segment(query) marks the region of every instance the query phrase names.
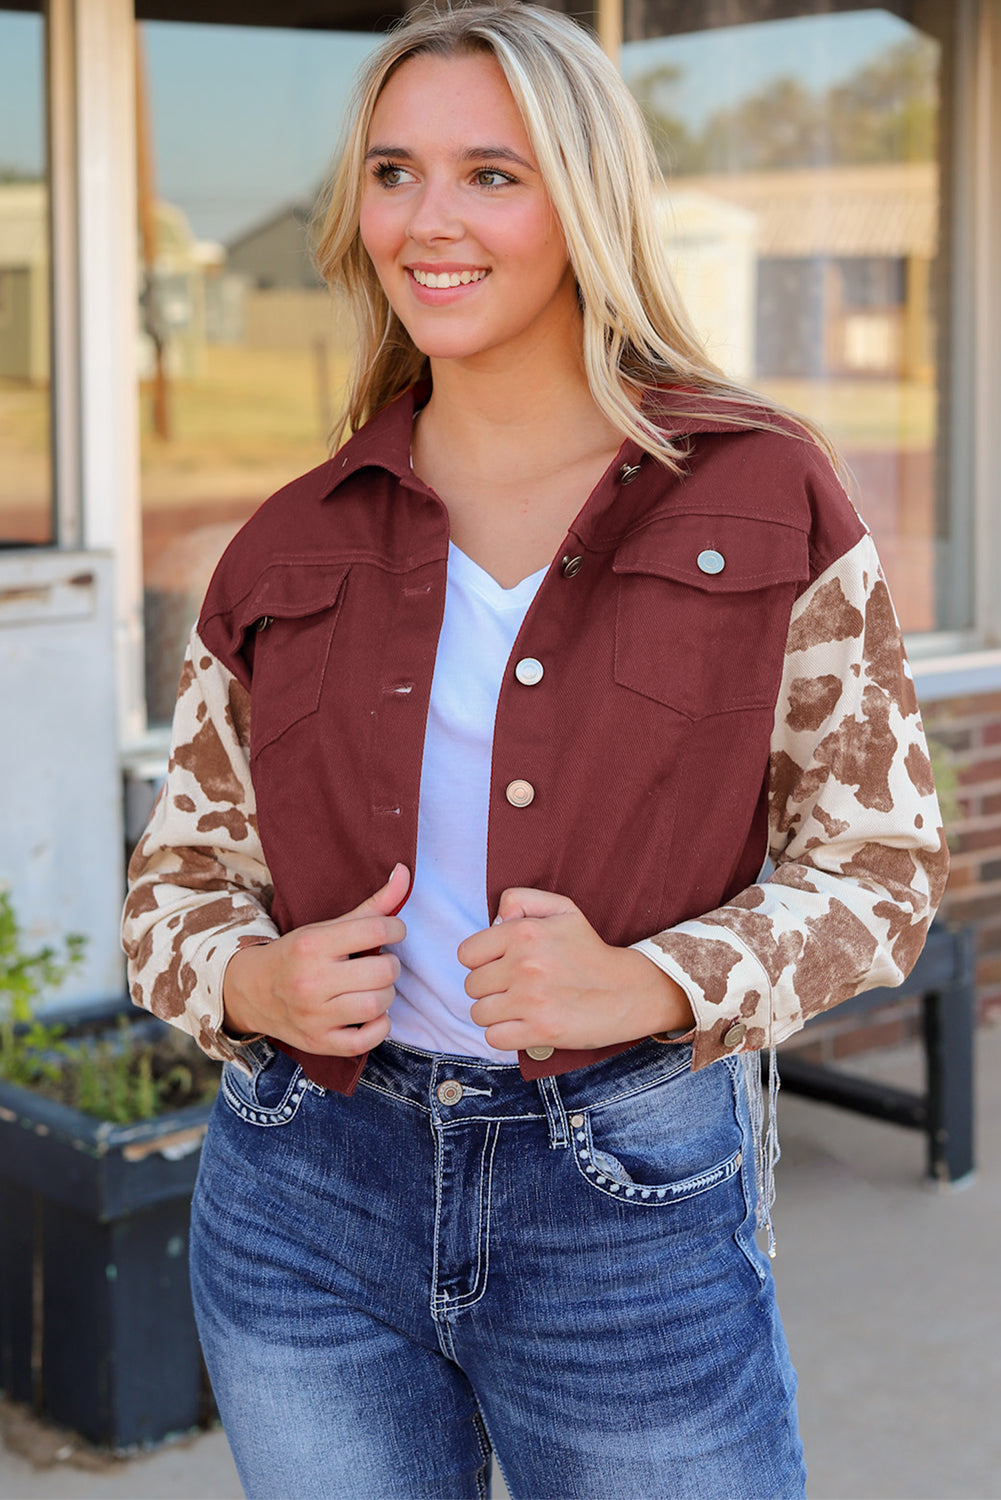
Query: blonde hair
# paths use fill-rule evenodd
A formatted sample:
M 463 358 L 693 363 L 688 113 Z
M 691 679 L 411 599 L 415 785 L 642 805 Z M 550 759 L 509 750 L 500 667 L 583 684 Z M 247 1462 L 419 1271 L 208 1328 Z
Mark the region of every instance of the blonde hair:
M 680 384 L 690 393 L 685 414 L 692 415 L 691 393 L 725 399 L 733 408 L 726 417 L 748 427 L 781 426 L 830 446 L 810 424 L 727 379 L 710 360 L 683 306 L 667 263 L 654 198 L 662 179 L 643 118 L 622 77 L 587 31 L 564 15 L 531 3 L 423 5 L 410 13 L 368 60 L 357 82 L 347 139 L 318 210 L 315 255 L 318 270 L 332 291 L 345 294 L 354 313 L 359 340 L 344 422 L 353 431 L 427 372 L 428 362 L 390 307 L 360 238 L 358 224 L 370 124 L 376 101 L 392 74 L 408 59 L 424 53 L 448 57 L 486 51 L 499 63 L 520 111 L 553 207 L 562 227 L 582 309 L 584 365 L 593 399 L 613 427 L 674 470 L 686 451 L 639 408 L 639 400 L 649 389 Z M 718 405 L 704 415 L 720 417 Z

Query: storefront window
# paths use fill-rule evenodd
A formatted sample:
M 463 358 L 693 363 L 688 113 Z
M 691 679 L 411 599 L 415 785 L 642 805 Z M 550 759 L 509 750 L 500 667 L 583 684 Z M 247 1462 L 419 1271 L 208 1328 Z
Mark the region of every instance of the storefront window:
M 49 325 L 49 250 L 46 154 L 44 63 L 44 23 L 41 15 L 0 9 L 0 547 L 52 542 L 52 492 L 50 445 Z
M 943 493 L 940 410 L 948 329 L 942 327 L 947 270 L 942 243 L 947 76 L 954 8 L 917 3 L 855 10 L 818 3 L 793 7 L 754 0 L 626 0 L 625 76 L 649 117 L 671 185 L 662 213 L 679 284 L 712 355 L 730 374 L 819 421 L 836 441 L 858 483 L 857 503 L 877 541 L 905 630 L 917 632 L 970 625 L 970 591 L 943 590 L 937 579 L 956 576 L 950 495 Z
M 346 367 L 346 331 L 326 290 L 317 280 L 309 262 L 305 225 L 336 145 L 347 92 L 361 59 L 377 40 L 373 35 L 147 22 L 140 28 L 139 153 L 142 421 L 142 488 L 147 647 L 147 701 L 151 723 L 170 717 L 183 646 L 215 561 L 240 524 L 273 490 L 325 459 Z

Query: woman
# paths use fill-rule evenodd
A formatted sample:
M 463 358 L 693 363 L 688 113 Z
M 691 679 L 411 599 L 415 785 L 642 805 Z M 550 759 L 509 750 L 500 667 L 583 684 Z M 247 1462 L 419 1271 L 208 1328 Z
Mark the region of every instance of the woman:
M 677 303 L 654 226 L 652 156 L 631 96 L 592 41 L 565 17 L 527 5 L 417 13 L 387 40 L 364 71 L 349 138 L 331 187 L 317 261 L 331 286 L 347 290 L 361 325 L 347 445 L 263 506 L 227 551 L 210 588 L 182 675 L 168 783 L 133 862 L 125 931 L 135 1000 L 184 1028 L 226 1065 L 194 1199 L 192 1272 L 201 1339 L 242 1480 L 250 1496 L 450 1497 L 486 1495 L 493 1449 L 515 1500 L 802 1496 L 793 1375 L 754 1221 L 767 1222 L 774 1141 L 761 1144 L 758 1054 L 846 995 L 900 979 L 916 957 L 944 880 L 946 855 L 913 691 L 873 547 L 815 433 L 727 382 L 706 360 Z

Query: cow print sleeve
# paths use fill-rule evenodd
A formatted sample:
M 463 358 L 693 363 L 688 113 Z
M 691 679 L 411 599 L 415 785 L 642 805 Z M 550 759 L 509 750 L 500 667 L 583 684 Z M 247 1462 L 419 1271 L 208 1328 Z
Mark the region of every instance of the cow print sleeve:
M 131 859 L 122 933 L 133 1002 L 189 1033 L 208 1054 L 224 1061 L 240 1054 L 223 1032 L 222 982 L 228 959 L 242 947 L 271 940 L 278 933 L 269 916 L 272 890 L 257 831 L 254 793 L 249 770 L 249 694 L 193 633 L 182 669 L 167 776 L 146 831 Z
M 808 1018 L 865 989 L 902 983 L 917 957 L 946 882 L 948 854 L 912 680 L 889 593 L 868 534 L 815 581 L 798 601 L 792 616 L 771 744 L 769 833 L 773 873 L 720 908 L 635 945 L 685 988 L 696 1016 L 693 1068 L 700 1068 L 727 1054 L 774 1045 L 800 1028 Z

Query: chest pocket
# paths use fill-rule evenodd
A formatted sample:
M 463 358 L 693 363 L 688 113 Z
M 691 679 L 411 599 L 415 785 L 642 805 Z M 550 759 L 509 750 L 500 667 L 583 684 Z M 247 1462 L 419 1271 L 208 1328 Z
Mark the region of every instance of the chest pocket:
M 238 623 L 244 634 L 244 654 L 252 666 L 251 707 L 251 761 L 289 729 L 318 709 L 325 679 L 334 632 L 346 590 L 349 564 L 295 564 L 276 564 L 267 569 L 241 608 Z
M 725 712 L 773 706 L 781 674 L 789 618 L 798 585 L 810 576 L 807 534 L 786 525 L 742 516 L 682 515 L 665 518 L 626 539 L 618 549 L 612 566 L 618 577 L 614 675 L 617 682 L 692 719 Z

